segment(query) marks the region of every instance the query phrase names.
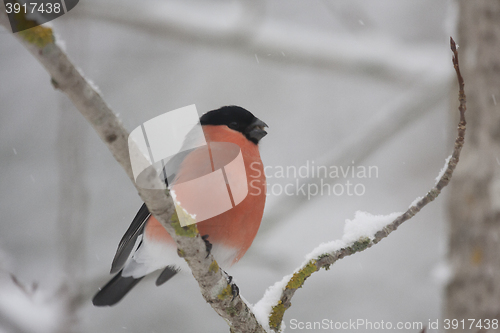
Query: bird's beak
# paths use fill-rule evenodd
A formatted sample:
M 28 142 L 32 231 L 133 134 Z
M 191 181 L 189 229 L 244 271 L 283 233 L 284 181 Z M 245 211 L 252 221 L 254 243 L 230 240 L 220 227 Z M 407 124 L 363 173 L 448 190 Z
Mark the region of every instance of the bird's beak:
M 245 133 L 246 131 L 246 136 L 253 141 L 258 142 L 268 133 L 263 129 L 269 126 L 264 122 L 257 118 L 246 128 Z

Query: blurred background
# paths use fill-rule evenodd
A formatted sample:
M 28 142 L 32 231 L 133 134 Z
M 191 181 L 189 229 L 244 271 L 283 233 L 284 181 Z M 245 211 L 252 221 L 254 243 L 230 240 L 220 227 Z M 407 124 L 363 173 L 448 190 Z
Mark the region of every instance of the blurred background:
M 237 266 L 228 269 L 248 303 L 257 303 L 267 288 L 302 264 L 305 255 L 321 243 L 342 238 L 344 222 L 360 210 L 379 215 L 405 211 L 416 198 L 427 193 L 451 152 L 455 134 L 455 96 L 454 75 L 448 38 L 455 33 L 456 3 L 450 0 L 399 1 L 395 0 L 233 1 L 227 0 L 109 1 L 83 0 L 69 13 L 51 23 L 70 58 L 96 86 L 129 131 L 159 114 L 195 103 L 200 114 L 230 103 L 245 107 L 269 125 L 268 135 L 260 142 L 261 157 L 269 168 L 269 193 L 261 228 L 251 248 Z M 158 289 L 153 278 L 143 280 L 116 307 L 95 309 L 90 302 L 97 289 L 111 277 L 108 273 L 117 245 L 142 202 L 134 187 L 101 141 L 65 96 L 51 86 L 49 75 L 8 31 L 0 27 L 0 104 L 0 210 L 3 218 L 0 227 L 0 309 L 9 309 L 0 332 L 15 332 L 16 321 L 28 332 L 228 332 L 227 324 L 204 301 L 190 272 L 183 272 Z M 299 322 L 330 320 L 341 322 L 362 319 L 373 322 L 427 322 L 441 319 L 444 289 L 449 275 L 446 257 L 445 189 L 443 195 L 374 248 L 344 259 L 313 275 L 296 294 L 283 320 L 289 331 L 292 318 Z M 305 196 L 299 192 L 290 196 L 279 191 L 287 184 L 318 183 L 316 178 L 279 178 L 278 167 L 315 165 L 376 168 L 370 177 L 323 178 L 324 183 L 358 186 L 359 193 L 344 193 Z M 13 274 L 31 297 L 32 305 L 16 291 L 8 274 Z

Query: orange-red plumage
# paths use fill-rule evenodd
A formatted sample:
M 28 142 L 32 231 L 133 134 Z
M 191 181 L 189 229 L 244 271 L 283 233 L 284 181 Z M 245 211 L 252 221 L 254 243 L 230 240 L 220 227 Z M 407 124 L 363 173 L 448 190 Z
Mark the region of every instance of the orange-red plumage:
M 262 163 L 257 145 L 250 141 L 241 133 L 230 129 L 226 126 L 215 126 L 205 125 L 203 129 L 207 143 L 216 142 L 229 142 L 238 145 L 241 150 L 247 175 L 247 182 L 249 191 L 247 197 L 235 207 L 219 215 L 198 223 L 197 227 L 201 235 L 208 235 L 210 242 L 224 245 L 238 250 L 232 264 L 236 263 L 245 253 L 251 245 L 256 235 L 261 223 L 266 197 L 266 181 Z M 145 232 L 146 238 L 157 241 L 173 243 L 172 238 L 152 215 L 147 222 Z M 197 157 L 195 152 L 191 152 L 180 167 L 183 172 L 194 172 L 207 173 L 200 169 L 189 170 L 188 165 L 195 166 Z M 182 203 L 190 199 L 178 194 L 178 201 Z M 187 178 L 193 178 L 197 176 L 190 174 Z M 183 176 L 182 172 L 179 177 Z

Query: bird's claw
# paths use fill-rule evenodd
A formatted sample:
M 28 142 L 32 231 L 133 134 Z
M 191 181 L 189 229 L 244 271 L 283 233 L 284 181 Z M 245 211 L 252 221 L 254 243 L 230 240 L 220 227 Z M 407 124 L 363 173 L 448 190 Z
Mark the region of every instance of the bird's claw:
M 232 296 L 231 303 L 239 294 L 239 288 L 236 284 L 232 283 L 233 277 L 226 273 L 228 282 L 231 286 L 231 289 L 233 297 Z
M 205 243 L 206 247 L 207 254 L 206 259 L 210 255 L 213 245 L 210 243 L 208 239 L 209 235 L 204 235 L 201 237 Z
M 234 299 L 239 295 L 239 287 L 235 284 L 231 284 L 232 292 L 233 297 L 232 298 L 231 302 L 235 300 Z

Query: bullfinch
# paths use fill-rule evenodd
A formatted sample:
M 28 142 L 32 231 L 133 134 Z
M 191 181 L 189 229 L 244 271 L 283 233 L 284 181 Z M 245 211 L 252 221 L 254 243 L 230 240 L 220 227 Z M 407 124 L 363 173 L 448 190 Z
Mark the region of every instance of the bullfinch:
M 258 147 L 259 142 L 267 133 L 264 129 L 267 125 L 244 108 L 236 106 L 226 106 L 207 112 L 199 119 L 207 145 L 179 154 L 169 162 L 177 165 L 175 174 L 164 178 L 168 186 L 169 181 L 195 178 L 213 170 L 214 165 L 208 165 L 199 158 L 211 143 L 229 142 L 238 146 L 243 158 L 244 170 L 240 169 L 240 177 L 246 177 L 248 193 L 244 199 L 227 211 L 197 223 L 199 232 L 207 243 L 207 247 L 221 267 L 228 267 L 239 261 L 250 247 L 259 229 L 263 214 L 266 197 L 266 180 L 263 166 Z M 146 205 L 143 204 L 120 242 L 112 264 L 111 274 L 116 274 L 92 299 L 94 306 L 111 306 L 120 301 L 143 277 L 156 271 L 162 269 L 156 280 L 156 286 L 163 284 L 179 272 L 181 266 L 187 266 L 177 254 L 176 244 L 160 223 L 151 215 Z M 175 192 L 176 200 L 181 203 L 190 203 L 189 194 Z M 187 135 L 184 141 L 193 140 Z M 209 196 L 217 194 L 205 193 Z

